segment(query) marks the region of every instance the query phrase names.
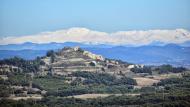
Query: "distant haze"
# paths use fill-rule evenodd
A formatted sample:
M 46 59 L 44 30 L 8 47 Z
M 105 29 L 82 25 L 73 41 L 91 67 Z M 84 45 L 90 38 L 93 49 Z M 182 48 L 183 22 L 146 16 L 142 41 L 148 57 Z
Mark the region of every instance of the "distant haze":
M 59 42 L 57 43 L 71 42 L 88 43 L 95 44 L 104 44 L 123 45 L 147 45 L 154 42 L 171 43 L 175 43 L 177 44 L 185 42 L 190 40 L 190 33 L 189 31 L 184 29 L 168 30 L 157 30 L 137 31 L 120 31 L 111 33 L 96 31 L 85 28 L 69 28 L 71 29 L 56 30 L 58 31 L 50 32 L 43 32 L 38 34 L 16 37 L 5 37 L 1 39 L 0 38 L 0 43 L 1 45 L 8 44 L 18 44 L 26 42 L 41 43 Z

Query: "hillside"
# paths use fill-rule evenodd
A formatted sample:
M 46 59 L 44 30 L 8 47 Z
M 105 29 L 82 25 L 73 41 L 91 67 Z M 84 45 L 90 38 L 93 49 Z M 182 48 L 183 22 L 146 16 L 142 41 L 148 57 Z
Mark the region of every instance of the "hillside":
M 52 51 L 48 51 L 46 57 L 42 57 L 42 59 L 41 60 L 45 62 L 45 65 L 40 67 L 44 69 L 42 69 L 42 72 L 45 72 L 46 69 L 51 69 L 51 73 L 53 74 L 66 75 L 69 73 L 71 74 L 72 72 L 81 71 L 100 72 L 98 73 L 105 72 L 115 74 L 123 73 L 123 74 L 127 73 L 130 69 L 127 68 L 128 64 L 125 62 L 115 60 L 107 59 L 100 55 L 91 53 L 92 52 L 86 51 L 78 47 L 70 48 L 72 47 L 66 47 L 62 49 L 57 51 L 57 52 Z

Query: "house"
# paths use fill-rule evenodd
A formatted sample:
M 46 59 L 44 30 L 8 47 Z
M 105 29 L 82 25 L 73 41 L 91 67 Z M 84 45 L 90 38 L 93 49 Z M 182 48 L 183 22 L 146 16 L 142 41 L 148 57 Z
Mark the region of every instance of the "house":
M 81 47 L 77 46 L 73 48 L 75 50 L 73 51 L 78 51 L 80 48 Z
M 49 72 L 49 70 L 47 66 L 40 66 L 39 69 L 40 67 L 40 72 L 38 72 L 38 75 L 41 76 L 46 76 Z
M 89 64 L 92 66 L 96 66 L 97 65 L 96 61 L 91 61 Z
M 84 51 L 83 54 L 84 55 L 89 57 L 95 60 L 97 60 L 104 61 L 104 60 L 103 56 L 94 54 L 88 51 Z
M 131 69 L 135 67 L 135 65 L 130 65 L 126 68 Z
M 16 66 L 8 65 L 7 65 L 0 65 L 0 72 L 17 72 L 21 70 Z
M 1 78 L 4 80 L 8 80 L 8 79 L 7 75 L 0 75 L 0 79 Z

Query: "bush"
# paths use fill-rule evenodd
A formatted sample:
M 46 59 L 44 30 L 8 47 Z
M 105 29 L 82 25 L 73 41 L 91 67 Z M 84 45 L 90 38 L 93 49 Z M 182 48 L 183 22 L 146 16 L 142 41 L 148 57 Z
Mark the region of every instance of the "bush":
M 11 93 L 11 89 L 4 85 L 0 85 L 0 97 L 8 97 Z
M 142 68 L 138 68 L 136 67 L 131 69 L 132 72 L 137 73 L 145 73 L 152 74 L 151 68 L 150 67 L 146 67 L 146 66 Z

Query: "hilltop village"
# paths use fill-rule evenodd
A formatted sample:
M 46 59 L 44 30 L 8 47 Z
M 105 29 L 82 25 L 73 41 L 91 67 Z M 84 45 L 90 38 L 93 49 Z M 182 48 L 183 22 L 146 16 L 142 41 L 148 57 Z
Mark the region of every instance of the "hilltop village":
M 120 74 L 125 74 L 131 70 L 129 68 L 133 67 L 131 66 L 130 66 L 126 63 L 120 61 L 108 59 L 104 58 L 103 56 L 94 54 L 88 51 L 85 51 L 78 47 L 70 48 L 71 47 L 67 47 L 54 53 L 53 52 L 49 52 L 48 56 L 41 59 L 45 62 L 45 66 L 40 66 L 41 70 L 41 75 L 47 75 L 47 73 L 50 73 L 54 75 L 68 75 L 72 73 L 72 72 L 81 71 L 96 72 L 100 72 L 98 73 L 104 72 L 117 75 Z

